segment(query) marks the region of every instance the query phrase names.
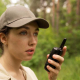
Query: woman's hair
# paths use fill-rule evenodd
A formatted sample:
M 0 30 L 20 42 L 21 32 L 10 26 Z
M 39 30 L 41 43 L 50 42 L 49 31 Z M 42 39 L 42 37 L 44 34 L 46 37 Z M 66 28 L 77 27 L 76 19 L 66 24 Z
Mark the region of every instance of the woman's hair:
M 9 35 L 8 34 L 10 30 L 11 29 L 13 28 L 11 28 L 6 26 L 4 27 L 0 30 L 0 33 L 4 33 L 5 35 Z M 0 47 L 2 50 L 2 54 L 4 50 L 3 48 L 3 44 L 0 39 Z

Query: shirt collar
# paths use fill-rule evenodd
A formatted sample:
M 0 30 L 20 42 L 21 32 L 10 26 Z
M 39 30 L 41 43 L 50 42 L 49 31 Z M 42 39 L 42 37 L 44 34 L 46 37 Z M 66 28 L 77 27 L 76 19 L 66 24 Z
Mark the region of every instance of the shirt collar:
M 0 65 L 0 79 L 3 80 L 18 80 L 16 79 L 9 74 L 1 64 Z M 22 70 L 23 74 L 23 75 L 25 78 L 25 80 L 27 79 L 26 72 L 22 66 L 21 64 L 20 69 Z

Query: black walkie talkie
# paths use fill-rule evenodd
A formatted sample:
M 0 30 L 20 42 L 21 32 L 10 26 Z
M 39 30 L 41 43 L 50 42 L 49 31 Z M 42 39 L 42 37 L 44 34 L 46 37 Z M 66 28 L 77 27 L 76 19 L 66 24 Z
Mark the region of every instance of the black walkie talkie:
M 64 38 L 62 43 L 59 48 L 55 47 L 53 48 L 48 58 L 49 59 L 51 59 L 57 62 L 59 62 L 51 57 L 53 56 L 51 55 L 55 54 L 62 55 L 62 50 L 65 44 L 66 40 L 66 38 Z M 48 61 L 47 59 L 44 69 L 45 67 L 45 71 L 46 69 L 49 73 L 49 69 L 48 71 L 47 66 L 48 65 L 55 69 L 56 67 L 48 63 Z

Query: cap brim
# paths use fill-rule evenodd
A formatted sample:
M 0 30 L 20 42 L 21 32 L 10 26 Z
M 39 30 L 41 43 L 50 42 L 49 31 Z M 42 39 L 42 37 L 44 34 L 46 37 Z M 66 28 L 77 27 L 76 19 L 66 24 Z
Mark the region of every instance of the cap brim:
M 41 28 L 48 28 L 49 27 L 49 23 L 45 20 L 41 18 L 22 18 L 18 20 L 16 20 L 12 22 L 5 26 L 12 27 L 19 27 L 29 23 L 33 21 L 36 21 L 40 29 Z

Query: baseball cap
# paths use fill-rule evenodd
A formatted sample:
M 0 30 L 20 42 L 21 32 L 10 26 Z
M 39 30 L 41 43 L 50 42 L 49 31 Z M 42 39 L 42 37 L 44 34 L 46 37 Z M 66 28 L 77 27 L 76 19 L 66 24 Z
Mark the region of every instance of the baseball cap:
M 33 21 L 36 21 L 40 29 L 41 28 L 48 28 L 49 27 L 49 23 L 44 19 L 40 18 L 36 18 L 34 14 L 30 11 L 31 10 L 23 6 L 19 5 L 18 6 L 14 6 L 7 8 L 7 10 L 1 15 L 0 20 L 0 30 L 5 26 L 14 28 L 22 26 L 29 23 Z

